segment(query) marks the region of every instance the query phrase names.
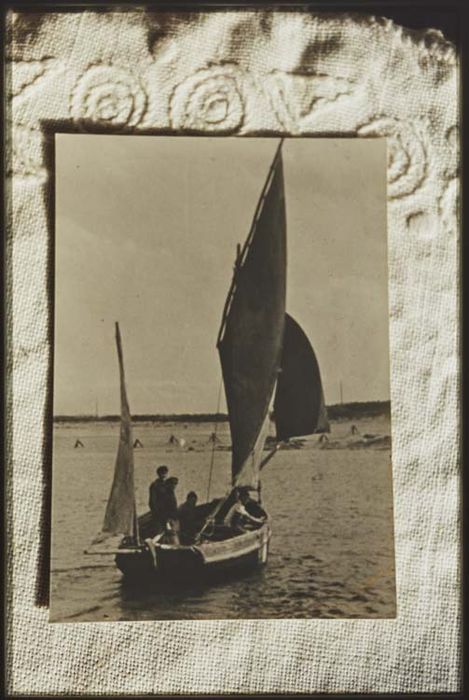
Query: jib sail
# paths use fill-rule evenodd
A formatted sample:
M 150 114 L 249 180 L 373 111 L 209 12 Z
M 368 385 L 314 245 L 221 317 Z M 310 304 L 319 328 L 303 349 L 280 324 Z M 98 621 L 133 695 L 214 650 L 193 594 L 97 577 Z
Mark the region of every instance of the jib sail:
M 281 370 L 278 377 L 274 405 L 274 417 L 277 433 L 277 440 L 282 441 L 297 436 L 307 435 L 318 432 L 330 432 L 329 424 L 326 411 L 319 367 L 314 351 L 306 335 L 297 322 L 286 313 L 283 347 L 281 361 Z

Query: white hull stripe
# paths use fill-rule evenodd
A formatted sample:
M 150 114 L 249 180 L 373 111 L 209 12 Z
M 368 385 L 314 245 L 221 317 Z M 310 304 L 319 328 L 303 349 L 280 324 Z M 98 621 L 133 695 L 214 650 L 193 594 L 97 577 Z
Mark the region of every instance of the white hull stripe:
M 201 553 L 205 563 L 213 563 L 223 561 L 227 561 L 232 559 L 236 559 L 240 557 L 254 552 L 260 549 L 261 543 L 259 542 L 255 544 L 250 546 L 243 549 L 238 549 L 234 551 L 230 552 L 215 554 L 206 553 L 200 549 L 199 550 Z

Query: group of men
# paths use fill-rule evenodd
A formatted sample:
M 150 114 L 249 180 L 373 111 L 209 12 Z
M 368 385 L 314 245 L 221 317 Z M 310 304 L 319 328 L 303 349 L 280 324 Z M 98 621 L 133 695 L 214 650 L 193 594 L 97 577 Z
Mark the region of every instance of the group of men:
M 167 466 L 163 465 L 157 468 L 157 479 L 150 484 L 149 495 L 149 505 L 156 535 L 165 532 L 170 533 L 173 543 L 191 544 L 200 530 L 200 518 L 196 509 L 198 498 L 194 491 L 190 491 L 186 497 L 186 501 L 178 507 L 175 491 L 178 483 L 177 477 L 168 477 L 169 471 Z M 223 519 L 223 524 L 231 528 L 235 531 L 242 532 L 253 527 L 259 527 L 267 517 L 265 512 L 256 501 L 251 498 L 247 488 L 234 489 L 233 496 L 234 501 Z

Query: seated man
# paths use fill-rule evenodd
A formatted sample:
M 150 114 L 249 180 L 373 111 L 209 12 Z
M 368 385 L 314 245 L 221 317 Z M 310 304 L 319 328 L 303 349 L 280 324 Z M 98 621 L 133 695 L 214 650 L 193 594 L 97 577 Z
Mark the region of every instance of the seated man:
M 197 495 L 193 490 L 187 494 L 186 501 L 178 507 L 177 515 L 179 522 L 181 542 L 183 544 L 188 544 L 192 543 L 199 528 L 199 519 L 196 509 L 197 499 L 198 501 Z
M 261 506 L 259 502 L 250 497 L 248 488 L 245 489 L 246 497 L 244 503 L 244 507 L 250 515 L 259 518 L 263 518 L 263 519 L 267 518 L 267 514 Z
M 250 514 L 246 509 L 246 505 L 250 499 L 248 491 L 244 489 L 240 490 L 238 488 L 235 492 L 235 502 L 224 519 L 224 524 L 239 532 L 243 532 L 255 526 L 257 527 L 263 524 L 265 517 L 256 517 Z

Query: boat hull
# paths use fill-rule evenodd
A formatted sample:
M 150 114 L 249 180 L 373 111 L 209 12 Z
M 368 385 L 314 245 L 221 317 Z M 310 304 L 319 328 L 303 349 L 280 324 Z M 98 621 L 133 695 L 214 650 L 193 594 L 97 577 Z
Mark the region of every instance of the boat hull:
M 155 576 L 160 579 L 170 580 L 189 585 L 194 579 L 222 577 L 251 570 L 267 563 L 271 530 L 270 525 L 267 521 L 261 528 L 219 541 L 207 541 L 201 544 L 191 546 L 171 545 L 155 545 L 153 552 L 148 545 L 127 549 L 116 555 L 116 565 L 126 578 L 136 580 L 145 579 L 149 576 Z

